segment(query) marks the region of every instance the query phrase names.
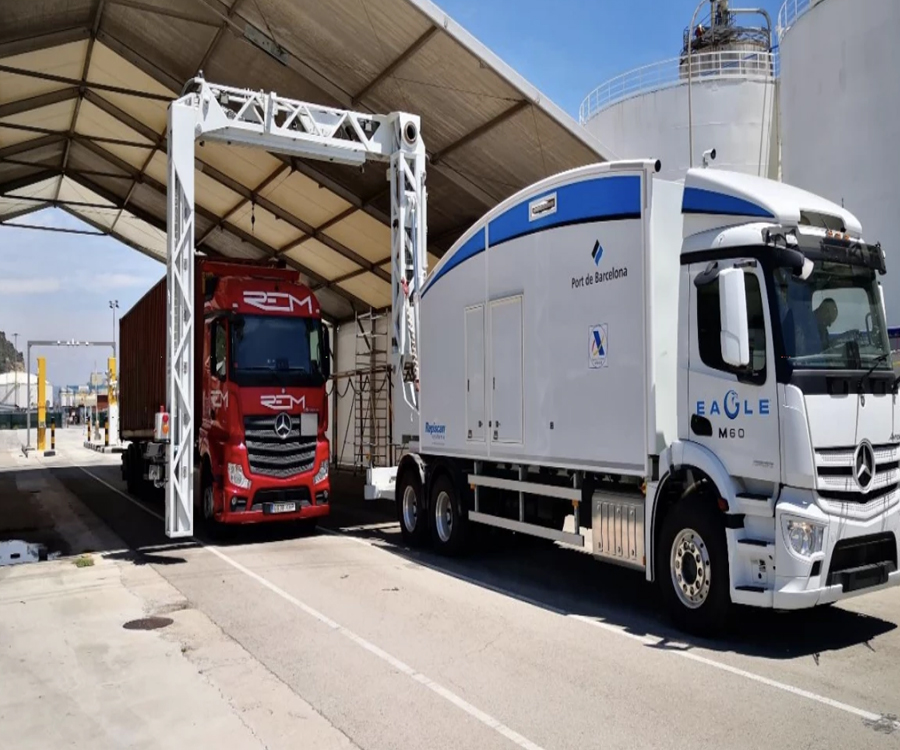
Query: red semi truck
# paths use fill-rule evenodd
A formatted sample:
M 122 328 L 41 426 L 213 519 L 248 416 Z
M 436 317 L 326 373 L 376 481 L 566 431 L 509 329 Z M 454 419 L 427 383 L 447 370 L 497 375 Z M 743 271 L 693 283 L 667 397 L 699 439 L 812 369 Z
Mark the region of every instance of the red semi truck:
M 199 504 L 199 518 L 207 525 L 282 521 L 309 522 L 329 513 L 329 443 L 326 437 L 328 417 L 325 385 L 330 373 L 330 343 L 316 297 L 293 270 L 239 262 L 219 262 L 198 256 L 195 269 L 195 504 Z M 167 292 L 165 276 L 120 319 L 120 439 L 130 442 L 122 458 L 122 475 L 132 493 L 144 486 L 165 486 L 167 416 L 159 417 L 166 402 L 166 336 Z

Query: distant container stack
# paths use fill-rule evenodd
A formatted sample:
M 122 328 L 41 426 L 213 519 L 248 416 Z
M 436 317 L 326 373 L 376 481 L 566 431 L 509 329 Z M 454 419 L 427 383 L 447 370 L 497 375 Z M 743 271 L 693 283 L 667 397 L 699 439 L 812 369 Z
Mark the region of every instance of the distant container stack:
M 784 181 L 809 189 L 839 204 L 843 203 L 860 218 L 868 242 L 882 242 L 887 256 L 888 272 L 883 282 L 888 323 L 900 326 L 900 244 L 895 223 L 900 203 L 900 51 L 900 3 L 891 0 L 788 0 L 781 9 L 778 22 L 781 51 L 782 168 Z
M 693 31 L 685 28 L 680 56 L 629 71 L 604 83 L 588 95 L 580 107 L 580 123 L 612 151 L 615 158 L 659 158 L 662 163 L 661 178 L 681 180 L 689 166 L 689 80 L 691 84 L 693 122 L 694 166 L 699 166 L 704 150 L 716 148 L 715 167 L 762 176 L 778 178 L 778 124 L 775 58 L 767 25 L 739 25 L 739 18 L 764 19 L 737 13 L 725 0 L 712 0 L 707 13 Z M 688 40 L 692 51 L 688 56 Z

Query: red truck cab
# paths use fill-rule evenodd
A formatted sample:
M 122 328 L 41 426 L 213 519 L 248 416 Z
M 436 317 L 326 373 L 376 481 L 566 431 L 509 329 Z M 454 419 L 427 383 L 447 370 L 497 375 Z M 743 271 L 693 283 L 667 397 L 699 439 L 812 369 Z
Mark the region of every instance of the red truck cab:
M 329 514 L 329 453 L 326 383 L 331 371 L 329 341 L 316 296 L 299 281 L 296 271 L 204 261 L 196 278 L 198 297 L 202 296 L 202 330 L 199 319 L 195 377 L 195 420 L 198 426 L 198 503 L 203 521 L 235 524 L 314 519 Z

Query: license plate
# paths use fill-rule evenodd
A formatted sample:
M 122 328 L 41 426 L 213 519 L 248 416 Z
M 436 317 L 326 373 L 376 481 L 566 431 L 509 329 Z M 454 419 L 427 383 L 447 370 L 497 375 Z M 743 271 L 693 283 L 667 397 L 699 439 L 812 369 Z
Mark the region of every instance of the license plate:
M 288 513 L 296 511 L 296 502 L 275 502 L 273 503 L 268 503 L 264 505 L 264 512 L 271 513 Z

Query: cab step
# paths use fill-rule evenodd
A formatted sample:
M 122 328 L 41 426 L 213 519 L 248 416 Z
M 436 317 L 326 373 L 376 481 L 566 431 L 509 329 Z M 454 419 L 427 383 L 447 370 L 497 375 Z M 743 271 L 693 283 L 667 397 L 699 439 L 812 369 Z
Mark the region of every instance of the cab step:
M 765 548 L 771 545 L 771 543 L 764 540 L 748 538 L 737 539 L 738 544 L 747 545 Z
M 732 591 L 732 601 L 737 604 L 771 608 L 774 603 L 774 591 L 760 586 L 748 585 L 736 586 Z
M 734 505 L 728 510 L 733 514 L 740 514 L 752 516 L 767 517 L 774 517 L 775 498 L 766 495 L 747 493 L 740 493 L 736 495 Z

